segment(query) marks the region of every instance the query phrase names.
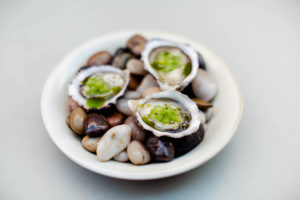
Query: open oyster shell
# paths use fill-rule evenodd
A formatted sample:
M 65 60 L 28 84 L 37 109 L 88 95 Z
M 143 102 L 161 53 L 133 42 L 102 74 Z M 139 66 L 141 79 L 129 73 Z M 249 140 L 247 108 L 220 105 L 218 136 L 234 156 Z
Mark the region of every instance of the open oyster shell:
M 94 109 L 98 110 L 107 107 L 111 104 L 115 104 L 118 98 L 124 95 L 126 89 L 129 82 L 129 70 L 121 70 L 115 67 L 108 65 L 101 65 L 99 66 L 94 66 L 83 68 L 76 74 L 74 78 L 69 85 L 68 92 L 70 97 L 72 97 L 79 105 L 83 107 L 87 110 Z
M 140 125 L 145 129 L 152 132 L 155 135 L 159 137 L 164 136 L 175 138 L 180 138 L 184 136 L 192 134 L 198 130 L 201 123 L 201 118 L 200 113 L 196 104 L 190 99 L 185 95 L 179 92 L 175 91 L 163 91 L 165 92 L 156 93 L 147 97 L 143 99 L 137 100 L 129 100 L 128 103 L 129 107 L 136 117 Z
M 196 76 L 199 64 L 198 56 L 196 51 L 190 46 L 186 44 L 172 42 L 159 39 L 155 39 L 147 42 L 145 47 L 142 53 L 142 59 L 144 63 L 145 69 L 150 73 L 156 78 L 159 85 L 162 90 L 176 90 L 180 91 L 184 89 Z

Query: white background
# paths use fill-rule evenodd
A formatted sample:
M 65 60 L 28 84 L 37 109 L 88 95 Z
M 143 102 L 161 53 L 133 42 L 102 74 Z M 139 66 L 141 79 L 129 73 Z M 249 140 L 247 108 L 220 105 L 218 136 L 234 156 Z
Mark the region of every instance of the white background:
M 300 108 L 300 0 L 276 1 L 261 1 L 257 0 L 241 1 L 235 0 L 221 1 L 178 1 L 172 0 L 150 1 L 132 0 L 90 1 L 18 1 L 0 0 L 0 119 L 1 127 L 0 150 L 0 199 L 116 199 L 186 199 L 241 200 L 271 199 L 300 200 L 300 134 L 299 130 Z M 223 151 L 206 164 L 188 173 L 174 177 L 155 181 L 136 182 L 119 180 L 105 177 L 86 170 L 75 164 L 59 151 L 49 137 L 42 122 L 40 111 L 40 99 L 43 85 L 47 77 L 56 64 L 71 50 L 86 41 L 104 33 L 125 29 L 145 29 L 166 31 L 185 36 L 201 43 L 222 57 L 235 74 L 243 92 L 245 106 L 242 120 L 234 138 Z

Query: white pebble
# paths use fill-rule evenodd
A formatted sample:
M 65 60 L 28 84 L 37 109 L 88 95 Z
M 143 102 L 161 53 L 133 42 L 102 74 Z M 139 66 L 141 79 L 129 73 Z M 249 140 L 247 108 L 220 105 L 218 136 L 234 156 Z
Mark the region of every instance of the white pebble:
M 212 117 L 214 114 L 214 109 L 213 108 L 209 108 L 205 113 L 206 119 L 206 121 L 209 121 Z
M 130 143 L 127 148 L 127 154 L 129 158 L 130 161 L 134 164 L 138 165 L 142 165 L 148 163 L 150 160 L 151 159 L 150 154 L 143 144 L 138 141 L 135 140 L 131 142 Z
M 150 87 L 148 88 L 144 91 L 144 92 L 142 96 L 144 98 L 155 93 L 161 92 L 162 90 L 158 87 Z
M 129 70 L 131 74 L 142 75 L 144 75 L 148 72 L 144 69 L 144 65 L 142 61 L 141 61 L 137 59 L 133 58 L 129 60 L 126 65 L 127 69 Z
M 97 151 L 97 159 L 101 161 L 107 161 L 109 160 L 113 157 L 118 154 L 126 148 L 130 142 L 132 133 L 131 127 L 125 124 L 115 126 L 107 131 L 102 137 L 98 144 Z
M 129 108 L 128 103 L 128 99 L 122 98 L 123 99 L 119 99 L 116 105 L 117 110 L 123 114 L 127 115 L 131 115 L 132 113 L 130 109 Z
M 125 93 L 125 98 L 128 99 L 137 99 L 141 98 L 141 94 L 135 91 L 130 90 Z
M 158 88 L 158 85 L 155 79 L 149 74 L 145 76 L 140 84 L 136 90 L 138 93 L 143 94 L 147 88 L 151 87 L 155 87 L 156 85 Z
M 125 150 L 121 152 L 112 158 L 115 160 L 121 162 L 127 162 L 128 160 L 128 158 L 127 151 Z
M 202 69 L 199 69 L 197 73 L 197 75 L 192 82 L 192 89 L 195 96 L 200 99 L 205 101 L 209 101 L 213 99 L 217 92 L 217 84 L 215 80 L 209 73 Z

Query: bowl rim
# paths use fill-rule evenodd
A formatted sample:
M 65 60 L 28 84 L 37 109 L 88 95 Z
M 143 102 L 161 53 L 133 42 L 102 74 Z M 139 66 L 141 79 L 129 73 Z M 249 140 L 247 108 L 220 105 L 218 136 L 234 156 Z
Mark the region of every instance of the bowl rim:
M 121 31 L 117 31 L 99 35 L 93 39 L 87 41 L 80 45 L 76 49 L 72 50 L 56 65 L 47 78 L 42 91 L 41 102 L 40 101 L 42 119 L 45 126 L 48 134 L 57 147 L 70 159 L 82 167 L 99 174 L 114 178 L 129 180 L 151 180 L 164 178 L 169 177 L 183 173 L 191 170 L 196 168 L 205 163 L 216 155 L 227 145 L 234 135 L 237 129 L 241 119 L 243 112 L 244 105 L 241 91 L 237 81 L 232 72 L 227 66 L 221 58 L 211 51 L 202 45 L 197 42 L 186 37 L 171 33 L 163 31 L 143 30 L 125 30 Z M 74 156 L 55 140 L 49 124 L 48 125 L 45 119 L 47 114 L 46 105 L 46 99 L 48 91 L 52 82 L 52 78 L 64 63 L 68 63 L 71 58 L 83 49 L 84 49 L 105 38 L 116 38 L 120 37 L 124 34 L 137 34 L 135 33 L 161 35 L 164 37 L 178 38 L 180 40 L 189 41 L 194 45 L 202 48 L 210 54 L 214 56 L 222 64 L 222 68 L 227 72 L 231 79 L 238 96 L 238 113 L 236 117 L 235 122 L 228 134 L 230 133 L 217 148 L 214 148 L 214 151 L 210 152 L 205 158 L 197 162 L 193 162 L 187 163 L 182 167 L 177 168 L 165 174 L 161 173 L 154 173 L 146 175 L 141 176 L 141 175 L 132 176 L 132 174 L 128 174 L 108 169 L 99 168 L 80 161 L 76 156 Z

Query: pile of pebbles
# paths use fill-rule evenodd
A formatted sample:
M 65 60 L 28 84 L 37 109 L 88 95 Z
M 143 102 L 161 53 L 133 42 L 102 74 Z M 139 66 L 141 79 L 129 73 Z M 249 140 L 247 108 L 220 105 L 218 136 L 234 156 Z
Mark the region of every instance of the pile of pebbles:
M 116 105 L 111 105 L 110 107 L 99 110 L 86 110 L 70 97 L 68 101 L 68 108 L 70 113 L 67 117 L 66 122 L 68 126 L 82 141 L 82 147 L 92 153 L 96 153 L 98 161 L 107 161 L 112 159 L 119 162 L 130 162 L 136 165 L 141 165 L 153 162 L 168 162 L 175 158 L 183 155 L 190 151 L 194 148 L 203 140 L 207 121 L 212 117 L 212 101 L 217 92 L 217 84 L 213 77 L 207 72 L 203 58 L 199 55 L 199 69 L 196 77 L 182 92 L 190 97 L 197 105 L 202 115 L 201 124 L 197 132 L 178 139 L 166 137 L 156 137 L 150 132 L 143 129 L 138 123 L 136 118 L 129 108 L 127 102 L 132 99 L 139 99 L 161 91 L 154 77 L 145 70 L 143 62 L 140 60 L 141 54 L 147 41 L 142 35 L 134 35 L 126 42 L 126 47 L 117 49 L 113 55 L 107 51 L 100 51 L 91 56 L 87 61 L 86 67 L 98 65 L 111 65 L 120 69 L 128 69 L 130 72 L 130 81 L 125 95 L 117 101 Z

